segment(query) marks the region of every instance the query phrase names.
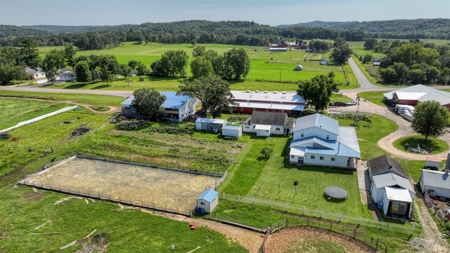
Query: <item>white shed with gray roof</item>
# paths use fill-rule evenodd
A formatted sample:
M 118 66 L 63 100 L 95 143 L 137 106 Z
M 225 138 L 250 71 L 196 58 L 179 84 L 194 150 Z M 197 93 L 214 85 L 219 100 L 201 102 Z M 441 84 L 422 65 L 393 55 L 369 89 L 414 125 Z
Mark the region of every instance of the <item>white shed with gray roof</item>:
M 422 169 L 421 174 L 420 181 L 420 185 L 423 192 L 430 191 L 430 196 L 438 196 L 448 198 L 450 198 L 450 176 L 448 172 L 428 170 Z

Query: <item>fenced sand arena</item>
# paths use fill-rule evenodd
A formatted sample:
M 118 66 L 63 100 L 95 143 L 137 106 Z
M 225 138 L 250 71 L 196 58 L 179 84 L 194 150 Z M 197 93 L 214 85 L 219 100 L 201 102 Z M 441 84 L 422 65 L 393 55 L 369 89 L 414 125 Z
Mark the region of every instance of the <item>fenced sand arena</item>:
M 190 213 L 195 207 L 197 197 L 206 189 L 213 188 L 219 177 L 215 177 L 207 175 L 202 175 L 186 172 L 163 169 L 130 164 L 76 157 L 71 158 L 48 169 L 24 179 L 20 183 L 39 186 L 45 188 L 66 192 L 76 193 L 81 195 L 96 196 L 107 199 L 123 202 L 134 203 L 141 205 L 174 211 L 181 213 Z

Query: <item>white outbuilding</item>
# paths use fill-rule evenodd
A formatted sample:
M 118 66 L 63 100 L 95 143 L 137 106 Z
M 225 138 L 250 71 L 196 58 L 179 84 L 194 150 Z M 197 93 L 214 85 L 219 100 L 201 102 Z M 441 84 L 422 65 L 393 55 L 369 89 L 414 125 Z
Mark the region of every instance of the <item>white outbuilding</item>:
M 222 119 L 204 118 L 199 118 L 197 119 L 196 120 L 196 130 L 202 130 L 214 132 L 216 133 L 222 129 L 226 124 L 227 120 Z
M 242 136 L 242 127 L 240 126 L 229 126 L 227 125 L 222 127 L 222 135 L 228 137 L 233 137 L 237 139 Z
M 218 198 L 219 200 L 218 194 L 215 190 L 209 189 L 203 192 L 197 199 L 197 213 L 203 214 L 206 213 L 211 213 L 215 208 L 218 204 Z
M 438 171 L 428 170 L 422 169 L 421 174 L 420 181 L 419 179 L 420 186 L 424 194 L 427 190 L 432 198 L 436 196 L 441 197 L 450 198 L 450 179 L 449 172 L 443 171 Z

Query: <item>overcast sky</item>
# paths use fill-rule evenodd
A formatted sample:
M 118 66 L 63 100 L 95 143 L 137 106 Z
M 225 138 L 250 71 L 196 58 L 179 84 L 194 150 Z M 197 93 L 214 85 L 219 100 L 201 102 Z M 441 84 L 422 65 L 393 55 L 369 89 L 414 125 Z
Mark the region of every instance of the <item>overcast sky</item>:
M 102 25 L 139 24 L 147 22 L 166 22 L 197 19 L 214 21 L 225 20 L 237 20 L 254 21 L 261 24 L 275 25 L 308 22 L 317 20 L 328 21 L 361 21 L 428 18 L 450 18 L 450 0 L 0 0 L 0 24 L 19 25 Z

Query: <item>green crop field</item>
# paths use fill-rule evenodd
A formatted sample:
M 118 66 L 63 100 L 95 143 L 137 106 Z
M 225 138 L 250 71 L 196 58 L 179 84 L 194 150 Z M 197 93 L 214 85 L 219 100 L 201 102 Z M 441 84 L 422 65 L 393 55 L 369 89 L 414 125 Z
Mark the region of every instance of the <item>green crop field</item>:
M 350 68 L 346 68 L 347 74 L 345 74 L 341 66 L 329 65 L 320 65 L 318 60 L 323 57 L 329 59 L 329 53 L 317 54 L 309 60 L 305 61 L 306 55 L 306 51 L 294 50 L 286 52 L 270 52 L 264 47 L 255 47 L 212 44 L 200 44 L 206 48 L 216 50 L 220 55 L 233 48 L 245 48 L 251 61 L 251 68 L 248 76 L 244 79 L 240 81 L 230 81 L 233 90 L 245 90 L 249 89 L 256 90 L 281 91 L 292 91 L 297 89 L 296 81 L 301 80 L 307 80 L 317 75 L 326 74 L 331 71 L 335 72 L 337 81 L 343 84 L 338 88 L 345 89 L 354 88 L 359 86 L 353 73 Z M 131 60 L 142 61 L 148 68 L 151 63 L 160 58 L 163 53 L 169 50 L 185 50 L 189 56 L 189 62 L 193 60 L 192 53 L 194 47 L 189 44 L 168 44 L 152 43 L 139 45 L 128 41 L 121 46 L 110 49 L 100 50 L 78 51 L 76 55 L 105 54 L 110 54 L 115 55 L 119 63 L 127 63 Z M 187 79 L 179 78 L 157 78 L 147 77 L 144 81 L 140 81 L 135 76 L 129 86 L 122 78 L 108 85 L 99 82 L 91 84 L 69 83 L 63 86 L 54 85 L 49 87 L 55 88 L 55 87 L 71 89 L 77 88 L 86 89 L 132 90 L 142 88 L 154 88 L 158 90 L 166 90 L 168 91 L 177 90 L 179 85 Z M 39 47 L 40 57 L 44 57 L 46 52 L 60 47 Z M 301 71 L 292 71 L 299 63 L 305 68 Z M 190 76 L 190 67 L 188 63 L 187 71 L 187 75 Z

